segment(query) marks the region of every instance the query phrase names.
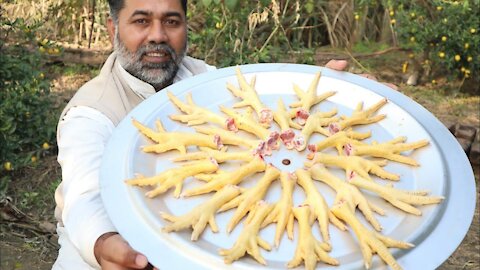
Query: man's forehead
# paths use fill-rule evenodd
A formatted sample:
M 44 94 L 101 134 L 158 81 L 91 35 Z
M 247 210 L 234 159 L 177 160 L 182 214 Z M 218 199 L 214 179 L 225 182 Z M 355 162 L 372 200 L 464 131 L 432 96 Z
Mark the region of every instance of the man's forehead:
M 129 17 L 133 16 L 137 14 L 150 15 L 166 15 L 170 16 L 177 15 L 183 18 L 184 11 L 180 0 L 125 0 L 124 8 L 120 11 L 121 15 Z

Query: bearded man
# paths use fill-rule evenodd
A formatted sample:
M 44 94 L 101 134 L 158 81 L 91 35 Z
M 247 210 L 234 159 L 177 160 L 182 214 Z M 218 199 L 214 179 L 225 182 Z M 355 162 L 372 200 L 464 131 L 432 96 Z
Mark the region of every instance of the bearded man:
M 110 14 L 107 26 L 114 49 L 103 66 L 99 75 L 81 87 L 67 105 L 61 115 L 57 130 L 58 160 L 62 169 L 62 181 L 55 194 L 57 204 L 55 215 L 58 221 L 57 231 L 61 248 L 53 269 L 143 269 L 149 266 L 146 257 L 132 249 L 129 245 L 117 232 L 107 215 L 100 196 L 99 179 L 99 170 L 104 149 L 116 125 L 137 105 L 157 92 L 176 82 L 213 69 L 202 61 L 186 56 L 187 42 L 187 20 L 186 16 L 187 0 L 109 0 Z M 346 61 L 333 61 L 326 66 L 339 70 L 345 69 Z

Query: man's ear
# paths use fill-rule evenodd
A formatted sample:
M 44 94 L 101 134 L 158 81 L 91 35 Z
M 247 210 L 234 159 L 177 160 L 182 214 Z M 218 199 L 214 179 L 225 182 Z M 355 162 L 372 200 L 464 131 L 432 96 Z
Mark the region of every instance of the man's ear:
M 115 28 L 116 26 L 112 18 L 110 16 L 107 20 L 107 28 L 109 36 L 109 38 L 111 42 L 112 46 L 114 46 Z

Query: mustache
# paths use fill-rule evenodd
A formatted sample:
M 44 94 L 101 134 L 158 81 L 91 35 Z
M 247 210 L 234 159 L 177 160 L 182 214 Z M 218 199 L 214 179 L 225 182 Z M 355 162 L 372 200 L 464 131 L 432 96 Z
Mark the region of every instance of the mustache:
M 137 54 L 140 58 L 141 57 L 151 52 L 160 52 L 168 54 L 174 60 L 176 60 L 177 56 L 176 52 L 175 51 L 172 47 L 167 44 L 163 43 L 159 44 L 155 44 L 149 43 L 150 44 L 143 45 L 137 50 Z

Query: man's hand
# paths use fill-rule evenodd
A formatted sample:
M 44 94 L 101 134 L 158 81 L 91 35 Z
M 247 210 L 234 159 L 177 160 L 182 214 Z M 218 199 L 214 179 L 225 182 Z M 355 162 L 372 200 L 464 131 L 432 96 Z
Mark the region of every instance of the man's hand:
M 103 270 L 117 270 L 140 269 L 150 269 L 147 258 L 143 255 L 133 250 L 130 246 L 118 233 L 110 232 L 111 233 L 106 233 L 99 237 L 95 243 L 94 252 L 96 258 Z
M 348 65 L 348 61 L 344 60 L 330 60 L 325 66 L 325 67 L 339 71 L 344 71 Z
M 331 60 L 324 66 L 326 67 L 334 70 L 341 71 L 345 71 L 345 70 L 348 65 L 348 61 L 344 60 Z M 370 74 L 360 74 L 360 76 L 367 77 L 365 78 L 371 79 L 377 81 L 376 77 Z M 395 90 L 398 90 L 398 86 L 394 85 L 394 84 L 382 82 L 385 85 Z

